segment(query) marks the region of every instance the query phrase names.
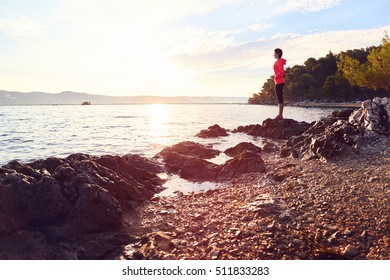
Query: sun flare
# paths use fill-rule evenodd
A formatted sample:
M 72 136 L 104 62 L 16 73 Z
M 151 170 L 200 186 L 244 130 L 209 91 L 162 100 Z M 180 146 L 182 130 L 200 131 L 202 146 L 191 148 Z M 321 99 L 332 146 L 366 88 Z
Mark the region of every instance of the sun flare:
M 138 73 L 145 77 L 156 79 L 163 79 L 180 75 L 180 71 L 175 63 L 171 61 L 165 56 L 162 54 L 152 54 L 141 63 L 138 69 Z

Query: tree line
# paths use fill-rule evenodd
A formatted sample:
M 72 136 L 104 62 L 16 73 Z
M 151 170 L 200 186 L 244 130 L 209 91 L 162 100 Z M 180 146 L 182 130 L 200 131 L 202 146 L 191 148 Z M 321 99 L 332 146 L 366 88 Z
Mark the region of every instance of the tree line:
M 336 54 L 330 52 L 324 57 L 318 59 L 312 58 L 307 59 L 303 65 L 297 65 L 285 68 L 285 77 L 284 98 L 286 102 L 293 103 L 305 101 L 318 102 L 352 102 L 381 97 L 390 96 L 390 38 L 386 33 L 380 45 L 367 48 L 350 50 Z M 253 104 L 275 104 L 275 99 L 273 75 L 263 84 L 261 91 L 248 99 L 248 103 Z

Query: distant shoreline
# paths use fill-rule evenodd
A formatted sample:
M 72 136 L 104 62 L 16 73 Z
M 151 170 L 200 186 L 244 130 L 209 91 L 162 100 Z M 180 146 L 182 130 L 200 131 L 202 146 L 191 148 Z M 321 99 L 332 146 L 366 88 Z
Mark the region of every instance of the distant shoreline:
M 294 103 L 285 102 L 284 105 L 287 106 L 297 107 L 316 108 L 360 108 L 361 106 L 361 102 L 357 103 L 347 103 L 349 102 L 341 103 L 333 103 L 313 102 L 292 102 Z M 248 103 L 248 105 L 261 105 L 276 106 L 276 104 L 254 104 Z
M 157 103 L 151 103 L 144 102 L 146 103 L 133 102 L 135 103 L 92 103 L 88 105 L 100 106 L 103 105 L 103 106 L 110 105 L 248 105 L 248 103 L 238 102 L 199 102 L 189 103 L 191 102 L 176 103 L 160 102 L 162 103 L 155 102 Z M 69 104 L 61 103 L 55 104 L 51 104 L 47 103 L 49 104 L 0 104 L 0 108 L 2 106 L 81 106 L 84 104 L 79 104 L 73 103 Z M 265 105 L 263 104 L 257 104 L 260 105 Z
M 328 103 L 310 102 L 302 102 L 300 103 L 296 103 L 290 104 L 290 106 L 303 107 L 315 107 L 334 108 L 360 108 L 361 106 L 361 102 L 357 103 Z

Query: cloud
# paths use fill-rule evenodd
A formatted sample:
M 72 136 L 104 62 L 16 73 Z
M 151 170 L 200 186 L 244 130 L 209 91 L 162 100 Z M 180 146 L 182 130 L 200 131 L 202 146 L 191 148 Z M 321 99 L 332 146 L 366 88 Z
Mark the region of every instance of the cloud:
M 4 8 L 0 7 L 0 32 L 2 32 L 12 39 L 24 41 L 33 39 L 36 40 L 43 37 L 45 33 L 45 29 L 44 25 L 32 19 L 16 13 L 10 11 Z
M 317 58 L 325 56 L 330 51 L 337 53 L 351 49 L 359 49 L 373 46 L 377 46 L 381 44 L 381 40 L 384 35 L 386 30 L 390 30 L 390 25 L 388 25 L 372 29 L 350 30 L 346 30 L 322 32 L 305 35 L 299 34 L 290 39 L 285 42 L 284 46 L 290 57 L 290 62 L 294 64 L 303 63 L 307 58 L 312 57 Z
M 205 28 L 189 27 L 176 32 L 176 37 L 174 45 L 171 50 L 174 56 L 193 57 L 195 58 L 198 55 L 208 55 L 217 57 L 222 52 L 228 52 L 235 48 L 240 48 L 241 44 L 237 42 L 236 37 L 243 34 L 254 33 L 259 34 L 263 31 L 269 30 L 273 25 L 266 23 L 257 23 L 255 24 L 251 24 L 242 28 L 233 29 L 231 30 L 215 31 Z M 246 44 L 251 44 L 251 42 L 247 42 Z
M 289 65 L 302 64 L 307 58 L 312 57 L 318 58 L 324 56 L 330 51 L 336 53 L 350 49 L 362 48 L 380 44 L 382 37 L 386 30 L 390 30 L 390 25 L 374 29 L 331 31 L 327 32 L 320 32 L 313 34 L 281 34 L 273 36 L 269 38 L 265 38 L 254 41 L 241 44 L 232 43 L 224 48 L 216 49 L 206 53 L 197 53 L 177 55 L 173 58 L 179 63 L 185 67 L 203 71 L 230 70 L 235 68 L 246 67 L 254 68 L 269 67 L 273 62 L 273 49 L 279 47 L 283 49 Z
M 173 1 L 168 1 L 146 0 L 141 1 L 133 0 L 102 0 L 98 1 L 94 0 L 69 0 L 64 2 L 59 9 L 58 16 L 62 14 L 65 19 L 94 22 L 103 20 L 107 24 L 114 24 L 115 22 L 130 23 L 138 23 L 141 28 L 143 23 L 158 23 L 160 24 L 181 18 L 209 13 L 222 7 L 241 2 L 240 0 L 181 0 L 180 3 Z
M 317 12 L 323 10 L 328 9 L 337 5 L 340 4 L 341 0 L 286 0 L 288 1 L 282 0 L 268 0 L 268 2 L 273 4 L 277 6 L 274 13 L 277 14 L 285 13 L 293 11 L 310 12 Z

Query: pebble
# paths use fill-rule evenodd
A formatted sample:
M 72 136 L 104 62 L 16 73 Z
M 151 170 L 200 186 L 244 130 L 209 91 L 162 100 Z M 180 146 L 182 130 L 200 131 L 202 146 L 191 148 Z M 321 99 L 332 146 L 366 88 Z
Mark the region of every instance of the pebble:
M 351 231 L 347 229 L 348 230 L 346 230 L 342 233 L 345 235 L 350 235 L 352 232 Z
M 354 257 L 358 255 L 359 253 L 359 248 L 358 248 L 355 246 L 350 244 L 346 246 L 342 254 L 343 256 L 348 257 Z
M 331 231 L 336 231 L 338 227 L 336 226 L 338 225 L 325 224 L 324 227 L 325 228 Z
M 379 181 L 379 178 L 375 176 L 376 177 L 371 177 L 366 181 L 371 182 Z
M 197 225 L 191 225 L 190 227 L 189 225 L 188 231 L 192 232 L 196 232 L 200 230 L 200 227 Z
M 240 250 L 236 249 L 234 249 L 229 252 L 232 256 L 237 256 L 239 254 Z
M 212 239 L 219 235 L 218 233 L 214 233 L 207 236 L 208 239 Z
M 211 259 L 217 259 L 220 253 L 220 250 L 215 248 L 213 248 L 210 253 L 209 256 L 210 254 Z

